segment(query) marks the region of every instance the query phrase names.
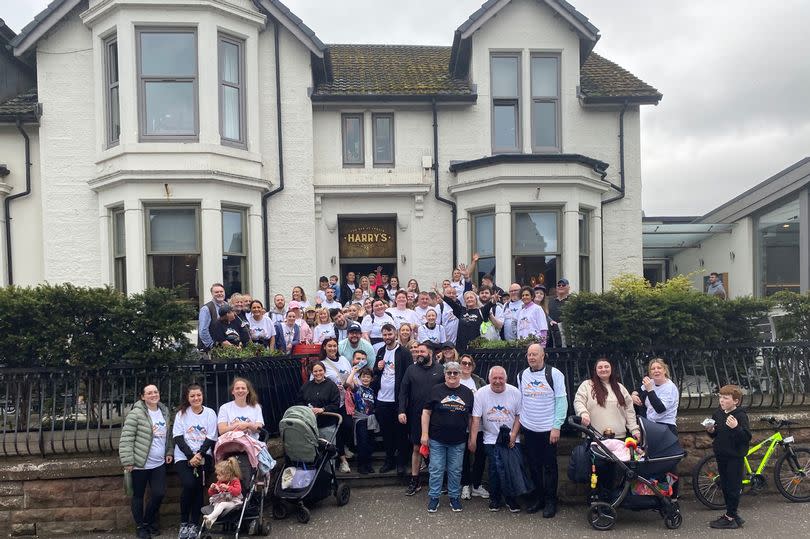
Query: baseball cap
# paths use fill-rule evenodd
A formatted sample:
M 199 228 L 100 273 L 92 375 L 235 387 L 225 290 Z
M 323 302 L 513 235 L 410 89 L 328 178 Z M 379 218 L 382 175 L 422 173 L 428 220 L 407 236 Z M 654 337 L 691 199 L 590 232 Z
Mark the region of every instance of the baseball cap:
M 288 309 L 300 309 L 301 307 L 300 303 L 297 301 L 291 301 L 288 306 Z
M 219 316 L 223 316 L 233 311 L 232 307 L 227 303 L 226 303 L 219 307 Z
M 545 286 L 543 285 L 535 285 L 533 289 L 535 292 L 539 290 L 542 290 L 543 292 L 547 292 L 547 290 Z
M 557 280 L 557 285 L 560 285 L 567 286 L 570 284 L 568 279 L 564 278 Z
M 347 332 L 361 332 L 362 330 L 360 325 L 356 323 L 350 323 L 347 328 Z

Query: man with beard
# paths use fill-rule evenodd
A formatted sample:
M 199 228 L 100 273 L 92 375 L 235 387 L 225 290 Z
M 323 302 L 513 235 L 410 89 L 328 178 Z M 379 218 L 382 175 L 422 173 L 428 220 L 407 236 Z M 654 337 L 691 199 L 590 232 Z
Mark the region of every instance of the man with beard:
M 222 307 L 226 304 L 225 299 L 225 290 L 223 285 L 219 283 L 215 283 L 211 287 L 212 300 L 208 302 L 200 309 L 198 319 L 198 348 L 202 351 L 209 351 L 215 344 L 211 334 L 211 330 L 218 318 Z
M 408 437 L 412 445 L 411 464 L 411 479 L 405 495 L 412 496 L 421 490 L 421 485 L 419 480 L 421 433 L 422 427 L 421 423 L 422 411 L 430 396 L 431 389 L 435 384 L 444 382 L 443 367 L 433 357 L 433 345 L 429 342 L 423 342 L 415 347 L 415 362 L 407 369 L 400 385 L 398 404 L 399 416 L 399 423 L 408 427 Z
M 361 350 L 366 353 L 366 357 L 374 357 L 375 355 L 373 347 L 369 342 L 362 338 L 362 330 L 360 325 L 356 323 L 349 323 L 347 327 L 347 337 L 339 342 L 339 355 L 348 358 L 354 357 L 354 351 Z
M 274 306 L 267 312 L 267 316 L 269 317 L 273 324 L 280 323 L 284 321 L 286 313 L 285 297 L 281 294 L 276 294 L 273 299 Z
M 378 350 L 373 368 L 374 380 L 372 387 L 376 391 L 375 414 L 379 424 L 385 450 L 385 461 L 379 472 L 384 473 L 397 469 L 398 474 L 404 475 L 406 459 L 410 452 L 408 440 L 405 426 L 399 423 L 397 418 L 398 406 L 397 400 L 407 368 L 414 363 L 410 352 L 399 345 L 396 328 L 391 324 L 387 324 L 382 327 L 382 335 L 384 346 Z
M 329 314 L 334 326 L 334 332 L 339 342 L 347 338 L 348 336 L 348 331 L 349 321 L 343 312 L 339 307 L 334 309 L 329 309 Z

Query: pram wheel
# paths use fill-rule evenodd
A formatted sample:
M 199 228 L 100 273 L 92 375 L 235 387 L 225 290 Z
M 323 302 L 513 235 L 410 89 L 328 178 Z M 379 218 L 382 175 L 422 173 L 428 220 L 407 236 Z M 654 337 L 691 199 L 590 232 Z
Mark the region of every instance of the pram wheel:
M 349 501 L 351 492 L 349 485 L 342 483 L 337 487 L 337 490 L 335 496 L 338 506 L 342 506 L 346 505 Z
M 612 529 L 615 524 L 617 516 L 616 510 L 609 504 L 605 502 L 595 502 L 590 505 L 588 513 L 588 520 L 590 524 L 595 530 L 604 531 Z
M 279 520 L 287 518 L 288 514 L 287 508 L 283 502 L 278 502 L 273 504 L 272 509 L 272 514 L 273 518 Z
M 678 510 L 670 515 L 666 516 L 664 520 L 665 526 L 669 529 L 678 529 L 681 525 L 683 521 L 682 515 Z
M 309 522 L 311 514 L 308 508 L 302 506 L 297 509 L 297 519 L 300 523 L 305 524 Z
M 270 525 L 259 522 L 259 520 L 254 520 L 250 525 L 248 529 L 248 535 L 253 536 L 261 536 L 263 537 L 269 535 L 270 531 Z

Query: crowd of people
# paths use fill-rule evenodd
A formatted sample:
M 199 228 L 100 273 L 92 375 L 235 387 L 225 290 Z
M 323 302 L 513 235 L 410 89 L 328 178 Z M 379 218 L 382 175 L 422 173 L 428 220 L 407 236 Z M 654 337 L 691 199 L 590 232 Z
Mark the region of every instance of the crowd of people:
M 479 257 L 475 254 L 470 265 L 460 264 L 447 279 L 424 290 L 415 279 L 409 279 L 403 288 L 397 276 L 384 273 L 382 267 L 367 275 L 358 276 L 348 271 L 342 283 L 336 275 L 320 277 L 317 291 L 308 295 L 302 286 L 294 286 L 288 299 L 284 294 L 274 294 L 272 305 L 266 308 L 261 301 L 243 293 L 234 293 L 227 299 L 224 286 L 218 283 L 211 286 L 211 299 L 199 311 L 198 347 L 204 354 L 216 347 L 245 346 L 251 342 L 290 354 L 298 344 L 321 344 L 329 337 L 344 341 L 354 323 L 359 325 L 363 339 L 371 344 L 376 352 L 382 347 L 381 327 L 388 323 L 396 327 L 400 344 L 411 348 L 423 341 L 450 346 L 460 354 L 466 352 L 470 342 L 479 337 L 489 340 L 512 340 L 532 338 L 545 346 L 561 347 L 565 344 L 561 324 L 562 306 L 571 293 L 569 280 L 560 278 L 550 297 L 545 285 L 524 286 L 515 282 L 505 291 L 496 285 L 491 274 L 482 275 L 479 283 L 472 282 Z

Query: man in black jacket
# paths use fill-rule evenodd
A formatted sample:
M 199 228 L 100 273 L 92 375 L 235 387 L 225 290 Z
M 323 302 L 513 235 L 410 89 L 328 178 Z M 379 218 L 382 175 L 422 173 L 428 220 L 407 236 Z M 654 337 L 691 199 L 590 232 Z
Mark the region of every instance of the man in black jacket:
M 433 344 L 427 341 L 419 344 L 415 350 L 415 363 L 407 369 L 400 385 L 398 405 L 399 413 L 398 419 L 401 425 L 408 425 L 409 440 L 412 445 L 411 464 L 411 479 L 405 495 L 411 496 L 422 489 L 419 481 L 421 433 L 421 421 L 422 411 L 430 396 L 431 389 L 435 384 L 444 382 L 443 368 L 433 357 Z
M 357 285 L 356 281 L 356 277 L 354 272 L 350 271 L 346 275 L 344 282 L 340 285 L 340 289 L 339 300 L 341 304 L 345 306 L 353 297 L 354 291 Z
M 405 426 L 399 423 L 397 417 L 398 409 L 397 402 L 402 380 L 408 367 L 413 364 L 412 354 L 406 349 L 399 346 L 396 328 L 391 324 L 385 324 L 381 329 L 382 338 L 385 345 L 378 350 L 373 367 L 374 380 L 373 387 L 376 395 L 375 408 L 375 415 L 380 426 L 386 455 L 384 464 L 379 473 L 386 473 L 396 468 L 399 474 L 404 475 L 406 459 L 410 452 L 410 445 L 408 441 Z

